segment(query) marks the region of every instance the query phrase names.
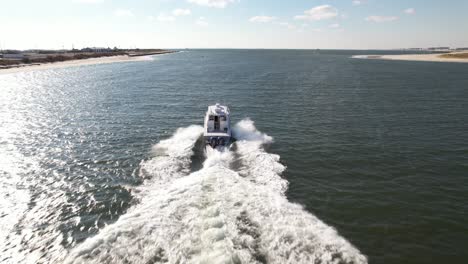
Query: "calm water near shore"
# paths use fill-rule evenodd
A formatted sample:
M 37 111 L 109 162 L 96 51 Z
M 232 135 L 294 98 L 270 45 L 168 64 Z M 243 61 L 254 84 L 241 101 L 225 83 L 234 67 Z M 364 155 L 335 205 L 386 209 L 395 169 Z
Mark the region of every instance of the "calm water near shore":
M 0 263 L 67 262 L 108 263 L 121 261 L 155 263 L 219 261 L 268 263 L 305 262 L 330 263 L 338 260 L 348 263 L 464 263 L 468 257 L 468 64 L 352 59 L 351 55 L 396 53 L 381 51 L 219 50 L 189 50 L 173 54 L 154 56 L 154 60 L 53 69 L 0 75 L 0 196 Z M 198 140 L 207 105 L 216 103 L 229 104 L 240 141 L 231 153 L 204 155 Z

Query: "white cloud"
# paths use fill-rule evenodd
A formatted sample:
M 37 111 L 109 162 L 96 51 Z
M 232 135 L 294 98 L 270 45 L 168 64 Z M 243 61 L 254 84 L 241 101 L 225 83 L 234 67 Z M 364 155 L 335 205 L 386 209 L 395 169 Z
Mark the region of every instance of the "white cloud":
M 367 3 L 367 0 L 353 0 L 352 3 L 353 6 L 357 6 L 362 5 Z
M 276 19 L 276 17 L 270 16 L 254 16 L 249 19 L 250 22 L 257 22 L 264 23 L 271 22 Z
M 335 8 L 329 5 L 322 5 L 313 8 L 309 10 L 304 11 L 304 15 L 298 15 L 294 17 L 294 19 L 299 20 L 321 20 L 330 19 L 338 16 L 338 10 Z
M 403 11 L 405 14 L 412 15 L 416 13 L 416 12 L 414 8 L 410 8 L 406 9 Z
M 209 25 L 205 18 L 204 17 L 200 17 L 196 20 L 195 24 L 196 22 L 196 25 L 201 26 L 207 26 Z
M 377 16 L 373 15 L 375 16 L 370 16 L 365 19 L 366 21 L 378 23 L 387 22 L 389 22 L 393 21 L 398 20 L 398 17 L 394 16 Z
M 175 17 L 161 13 L 161 15 L 160 13 L 156 19 L 161 22 L 171 22 L 175 20 Z
M 189 9 L 174 9 L 172 12 L 173 15 L 176 16 L 184 16 L 191 15 L 191 10 Z
M 147 20 L 152 22 L 153 21 L 155 20 L 155 17 L 153 16 L 147 16 Z
M 198 5 L 211 7 L 220 8 L 224 8 L 229 4 L 235 2 L 235 0 L 186 0 L 190 3 L 193 3 Z
M 281 26 L 287 27 L 289 29 L 296 29 L 296 26 L 290 23 L 286 22 L 278 22 L 277 24 Z
M 96 4 L 101 3 L 105 0 L 73 0 L 74 3 L 92 4 Z
M 134 15 L 132 11 L 131 10 L 123 9 L 117 9 L 114 11 L 114 15 L 120 17 L 133 17 Z
M 330 28 L 339 28 L 340 26 L 340 24 L 336 23 L 329 25 Z

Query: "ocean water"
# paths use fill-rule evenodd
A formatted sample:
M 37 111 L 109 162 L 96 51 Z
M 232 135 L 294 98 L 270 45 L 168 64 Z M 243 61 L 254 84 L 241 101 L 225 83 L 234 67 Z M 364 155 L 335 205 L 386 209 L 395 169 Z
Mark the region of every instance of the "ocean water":
M 0 75 L 0 263 L 465 263 L 468 255 L 468 64 L 353 59 L 352 55 L 369 54 L 377 51 L 217 50 L 189 50 L 173 54 L 154 56 L 153 60 L 44 70 Z M 205 153 L 199 140 L 206 106 L 217 102 L 230 105 L 237 142 L 230 151 Z

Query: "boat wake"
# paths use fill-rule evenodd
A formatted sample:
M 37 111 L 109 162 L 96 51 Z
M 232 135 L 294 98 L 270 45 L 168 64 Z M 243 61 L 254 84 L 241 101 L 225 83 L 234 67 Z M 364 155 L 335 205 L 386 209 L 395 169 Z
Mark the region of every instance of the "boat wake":
M 196 171 L 190 169 L 195 146 L 204 129 L 198 125 L 178 129 L 172 137 L 162 141 L 153 147 L 154 157 L 140 163 L 140 174 L 146 179 L 143 185 L 134 190 L 134 194 L 140 201 L 116 222 L 103 228 L 97 235 L 86 240 L 71 251 L 65 263 L 367 263 L 367 258 L 342 237 L 334 229 L 303 209 L 300 205 L 289 202 L 284 194 L 289 183 L 280 176 L 286 168 L 279 162 L 280 156 L 265 152 L 264 146 L 272 142 L 272 137 L 258 131 L 251 120 L 243 120 L 234 127 L 234 135 L 237 139 L 235 151 L 209 151 L 201 169 Z

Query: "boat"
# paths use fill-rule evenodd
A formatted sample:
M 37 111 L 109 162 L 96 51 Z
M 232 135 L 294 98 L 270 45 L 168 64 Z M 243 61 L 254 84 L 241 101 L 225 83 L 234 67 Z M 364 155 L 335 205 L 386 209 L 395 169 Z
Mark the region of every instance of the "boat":
M 214 149 L 218 148 L 227 147 L 230 145 L 233 139 L 232 134 L 230 122 L 230 111 L 228 107 L 217 103 L 214 105 L 209 106 L 205 116 L 204 125 L 204 135 L 203 133 L 205 144 L 206 146 L 210 146 Z

